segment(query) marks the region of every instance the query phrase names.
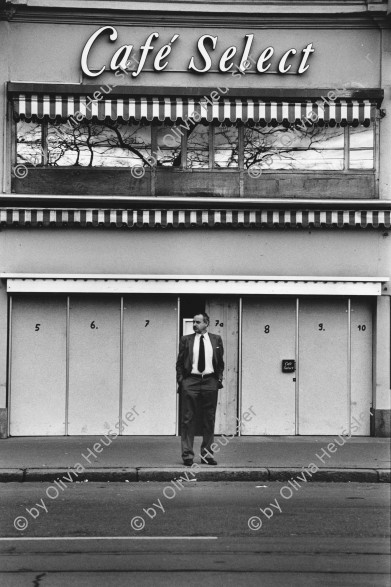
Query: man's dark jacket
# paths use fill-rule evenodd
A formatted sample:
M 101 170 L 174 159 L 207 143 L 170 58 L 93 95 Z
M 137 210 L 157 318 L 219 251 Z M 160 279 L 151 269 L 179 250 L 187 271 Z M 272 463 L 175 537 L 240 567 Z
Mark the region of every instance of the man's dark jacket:
M 193 350 L 195 338 L 195 333 L 181 337 L 177 362 L 176 364 L 177 378 L 178 385 L 180 386 L 184 378 L 188 377 L 191 373 L 192 369 L 193 354 Z M 223 376 L 224 366 L 223 356 L 224 352 L 221 336 L 216 334 L 208 333 L 209 338 L 213 349 L 213 360 L 212 358 L 214 372 L 218 380 L 222 380 Z M 223 387 L 223 385 L 219 383 L 219 388 Z

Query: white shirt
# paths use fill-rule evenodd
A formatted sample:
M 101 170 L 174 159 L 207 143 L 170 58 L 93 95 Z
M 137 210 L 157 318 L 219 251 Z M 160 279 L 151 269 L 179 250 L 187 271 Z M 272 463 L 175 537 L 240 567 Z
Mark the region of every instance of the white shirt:
M 204 338 L 205 360 L 205 368 L 202 373 L 203 375 L 210 374 L 214 372 L 213 363 L 213 350 L 208 333 L 206 332 L 203 334 Z M 201 374 L 198 370 L 198 364 L 199 352 L 200 340 L 201 334 L 197 333 L 196 332 L 195 337 L 193 351 L 192 374 Z

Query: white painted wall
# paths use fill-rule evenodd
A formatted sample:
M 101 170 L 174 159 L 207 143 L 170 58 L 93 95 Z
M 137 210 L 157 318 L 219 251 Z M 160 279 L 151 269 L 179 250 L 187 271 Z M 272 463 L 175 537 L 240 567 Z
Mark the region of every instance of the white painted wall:
M 391 276 L 391 239 L 378 230 L 321 230 L 245 230 L 241 229 L 211 230 L 110 230 L 11 229 L 7 228 L 0 232 L 0 271 L 22 273 L 139 273 L 263 275 L 372 276 Z

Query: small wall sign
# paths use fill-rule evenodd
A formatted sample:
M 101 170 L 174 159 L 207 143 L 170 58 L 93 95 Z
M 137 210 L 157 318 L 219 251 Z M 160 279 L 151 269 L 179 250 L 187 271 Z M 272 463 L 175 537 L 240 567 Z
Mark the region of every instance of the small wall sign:
M 282 361 L 282 372 L 285 373 L 290 373 L 295 372 L 296 368 L 295 360 L 291 360 L 285 359 L 283 360 Z

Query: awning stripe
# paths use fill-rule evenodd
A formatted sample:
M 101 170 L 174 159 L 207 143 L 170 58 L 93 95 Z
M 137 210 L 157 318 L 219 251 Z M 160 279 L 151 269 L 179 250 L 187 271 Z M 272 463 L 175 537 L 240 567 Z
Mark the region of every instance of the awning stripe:
M 143 210 L 53 209 L 38 209 L 2 208 L 0 212 L 0 226 L 4 227 L 11 226 L 44 227 L 89 226 L 110 228 L 115 227 L 131 228 L 140 227 L 158 228 L 197 227 L 214 227 L 227 226 L 235 228 L 245 227 L 258 228 L 282 228 L 286 226 L 300 228 L 374 228 L 387 229 L 391 228 L 391 212 L 386 210 L 363 210 L 359 211 L 329 210 L 246 210 L 242 209 L 232 210 L 155 210 L 147 209 Z
M 88 120 L 103 120 L 168 121 L 185 120 L 189 118 L 220 122 L 233 123 L 237 121 L 260 123 L 271 125 L 301 121 L 309 124 L 313 122 L 334 123 L 345 125 L 369 124 L 376 118 L 376 105 L 367 100 L 311 101 L 292 103 L 282 102 L 224 98 L 218 101 L 184 98 L 121 98 L 92 101 L 90 96 L 78 96 L 72 97 L 57 95 L 18 94 L 14 99 L 14 120 L 66 119 L 79 113 Z

